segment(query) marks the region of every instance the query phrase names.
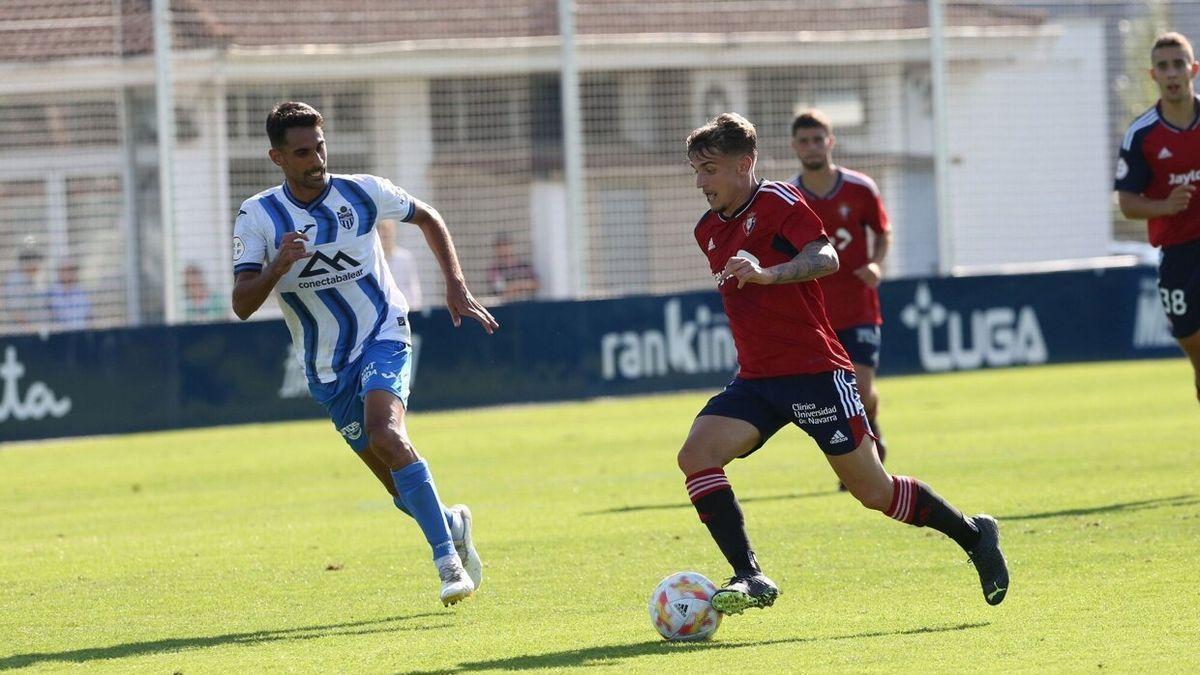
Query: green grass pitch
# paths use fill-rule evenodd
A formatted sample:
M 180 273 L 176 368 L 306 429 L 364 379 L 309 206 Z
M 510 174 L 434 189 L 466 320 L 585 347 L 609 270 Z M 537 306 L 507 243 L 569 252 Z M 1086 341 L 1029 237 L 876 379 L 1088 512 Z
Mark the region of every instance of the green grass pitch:
M 414 523 L 400 514 L 326 421 L 195 430 L 6 446 L 0 453 L 0 669 L 121 672 L 475 672 L 571 669 L 611 672 L 961 672 L 965 671 L 1196 672 L 1200 667 L 1200 417 L 1185 361 L 1167 361 L 1061 366 L 881 380 L 891 471 L 921 477 L 960 508 L 998 515 L 1014 581 L 1005 603 L 987 607 L 966 557 L 938 533 L 897 524 L 834 491 L 834 477 L 813 442 L 796 429 L 784 430 L 753 458 L 728 468 L 762 563 L 784 592 L 774 608 L 727 618 L 709 644 L 669 644 L 658 639 L 647 618 L 646 601 L 657 580 L 674 571 L 694 569 L 720 583 L 726 567 L 688 502 L 673 458 L 693 416 L 711 392 L 413 415 L 409 425 L 418 448 L 431 462 L 444 501 L 471 504 L 486 577 L 478 596 L 453 609 L 441 608 L 427 546 Z

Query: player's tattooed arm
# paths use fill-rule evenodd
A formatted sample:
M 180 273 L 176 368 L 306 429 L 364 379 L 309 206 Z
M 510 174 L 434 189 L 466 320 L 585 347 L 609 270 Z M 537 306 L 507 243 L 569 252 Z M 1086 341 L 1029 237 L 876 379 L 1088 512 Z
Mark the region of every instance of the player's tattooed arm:
M 763 269 L 756 259 L 740 256 L 730 258 L 721 274 L 721 283 L 730 279 L 737 279 L 739 289 L 750 283 L 768 285 L 804 282 L 826 276 L 838 270 L 839 263 L 835 248 L 824 237 L 809 243 L 791 261 Z
M 839 260 L 835 249 L 827 239 L 822 238 L 812 241 L 802 249 L 800 253 L 789 262 L 774 266 L 766 270 L 771 276 L 771 284 L 795 283 L 808 281 L 829 275 L 837 271 L 839 267 Z
M 813 240 L 801 250 L 798 255 L 787 262 L 765 270 L 772 276 L 771 283 L 798 283 L 804 281 L 811 281 L 835 273 L 838 269 L 838 253 L 828 239 L 822 239 Z

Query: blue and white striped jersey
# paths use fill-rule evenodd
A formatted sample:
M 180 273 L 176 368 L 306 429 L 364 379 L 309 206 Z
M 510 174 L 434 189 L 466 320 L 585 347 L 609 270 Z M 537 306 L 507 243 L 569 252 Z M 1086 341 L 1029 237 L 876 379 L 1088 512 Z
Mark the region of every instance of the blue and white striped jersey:
M 234 226 L 233 259 L 235 273 L 260 270 L 277 256 L 283 235 L 294 230 L 307 234 L 311 257 L 297 261 L 275 287 L 275 293 L 310 382 L 333 383 L 345 367 L 358 359 L 366 346 L 377 340 L 395 340 L 407 343 L 412 339 L 407 319 L 408 304 L 392 279 L 375 225 L 383 217 L 409 222 L 416 208 L 411 196 L 388 180 L 367 174 L 332 175 L 328 186 L 318 198 L 305 205 L 295 199 L 285 183 L 248 198 L 241 206 Z

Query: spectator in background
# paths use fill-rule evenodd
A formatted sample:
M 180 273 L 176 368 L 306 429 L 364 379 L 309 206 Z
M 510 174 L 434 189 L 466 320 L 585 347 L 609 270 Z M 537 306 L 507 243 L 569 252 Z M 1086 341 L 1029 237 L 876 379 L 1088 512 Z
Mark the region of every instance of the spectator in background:
M 379 220 L 378 227 L 381 242 L 386 261 L 396 285 L 406 300 L 410 311 L 420 311 L 424 305 L 416 259 L 413 253 L 396 242 L 396 221 L 389 219 Z
M 14 326 L 20 331 L 32 331 L 46 328 L 49 317 L 49 311 L 46 292 L 42 284 L 41 276 L 44 260 L 44 256 L 32 239 L 27 239 L 17 256 L 17 267 L 6 275 L 3 290 L 3 305 L 6 323 Z
M 503 297 L 504 301 L 511 301 L 529 298 L 535 295 L 539 288 L 539 282 L 533 266 L 528 262 L 518 258 L 511 240 L 506 234 L 499 234 L 494 241 L 494 261 L 489 272 L 489 279 L 493 292 Z
M 69 259 L 61 262 L 57 270 L 57 279 L 51 288 L 49 298 L 50 311 L 54 329 L 63 331 L 88 329 L 93 319 L 92 303 L 87 293 L 79 284 L 79 267 L 75 261 Z
M 225 298 L 210 289 L 205 279 L 203 271 L 198 265 L 191 263 L 185 268 L 184 273 L 185 294 L 184 299 L 184 318 L 188 321 L 212 321 L 227 318 Z

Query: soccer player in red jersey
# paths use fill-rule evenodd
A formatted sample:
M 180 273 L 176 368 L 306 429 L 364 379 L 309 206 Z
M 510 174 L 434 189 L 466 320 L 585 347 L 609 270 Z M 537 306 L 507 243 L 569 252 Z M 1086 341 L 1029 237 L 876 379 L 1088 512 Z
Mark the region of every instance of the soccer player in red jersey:
M 1200 401 L 1200 201 L 1193 199 L 1200 176 L 1200 100 L 1194 91 L 1194 81 L 1200 71 L 1191 43 L 1182 34 L 1171 32 L 1158 37 L 1152 49 L 1150 75 L 1160 90 L 1160 100 L 1130 125 L 1122 143 L 1117 164 L 1115 185 L 1122 213 L 1130 219 L 1147 219 L 1150 244 L 1161 247 L 1158 285 L 1161 299 L 1175 338 L 1192 363 L 1197 396 Z
M 819 280 L 829 321 L 853 364 L 858 387 L 870 426 L 876 437 L 876 446 L 881 462 L 886 460 L 886 449 L 877 420 L 879 398 L 874 379 L 879 365 L 882 317 L 877 289 L 882 277 L 882 264 L 891 245 L 892 235 L 888 217 L 875 182 L 869 176 L 832 164 L 832 152 L 836 141 L 830 119 L 819 110 L 808 110 L 793 119 L 791 146 L 801 163 L 803 171 L 787 181 L 797 187 L 826 227 L 839 258 L 839 270 Z
M 733 577 L 713 596 L 712 605 L 725 614 L 773 604 L 779 589 L 761 570 L 746 533 L 743 514 L 722 467 L 734 459 L 751 454 L 784 425 L 795 423 L 815 440 L 840 479 L 864 506 L 915 526 L 929 526 L 949 536 L 967 552 L 978 571 L 986 601 L 994 606 L 1003 600 L 1010 580 L 1000 547 L 997 522 L 987 514 L 965 517 L 924 483 L 910 477 L 889 475 L 882 465 L 855 384 L 853 367 L 828 320 L 822 292 L 815 280 L 838 270 L 838 256 L 821 223 L 794 185 L 755 179 L 756 130 L 748 120 L 734 113 L 721 114 L 687 137 L 687 155 L 710 208 L 696 226 L 695 235 L 719 290 L 737 349 L 739 370 L 735 378 L 700 411 L 677 458 L 686 479 L 686 488 L 701 520 L 734 570 Z

